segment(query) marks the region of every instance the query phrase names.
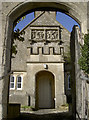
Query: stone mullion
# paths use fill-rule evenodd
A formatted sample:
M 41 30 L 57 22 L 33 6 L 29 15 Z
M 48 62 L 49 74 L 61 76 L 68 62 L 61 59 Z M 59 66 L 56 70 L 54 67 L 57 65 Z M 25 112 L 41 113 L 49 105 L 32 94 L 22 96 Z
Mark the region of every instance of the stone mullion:
M 37 30 L 35 30 L 36 32 L 36 40 L 37 38 Z
M 46 29 L 44 29 L 44 40 L 46 40 Z

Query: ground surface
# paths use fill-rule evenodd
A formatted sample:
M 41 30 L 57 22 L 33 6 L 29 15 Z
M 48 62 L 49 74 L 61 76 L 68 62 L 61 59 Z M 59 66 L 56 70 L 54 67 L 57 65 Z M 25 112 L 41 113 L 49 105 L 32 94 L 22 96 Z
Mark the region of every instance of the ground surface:
M 11 120 L 73 120 L 71 115 L 70 114 L 67 110 L 61 111 L 53 109 L 44 109 L 42 110 L 34 111 L 32 111 L 28 112 L 30 111 L 25 111 L 21 112 L 20 116 L 18 117 L 20 118 L 15 119 L 17 118 Z
M 53 109 L 49 110 L 51 109 L 43 109 L 45 110 L 32 111 L 28 112 L 30 111 L 25 111 L 21 112 L 20 116 L 18 118 L 12 119 L 7 119 L 10 120 L 73 120 L 72 116 L 71 116 L 70 112 L 66 111 L 67 110 L 61 111 Z M 89 114 L 89 109 L 88 112 Z M 89 120 L 89 118 L 87 119 Z
M 20 118 L 18 119 L 21 120 L 73 120 L 71 116 L 70 117 L 69 113 L 58 113 L 46 114 L 42 115 L 32 114 L 27 113 L 29 114 L 25 113 L 27 114 L 21 114 Z

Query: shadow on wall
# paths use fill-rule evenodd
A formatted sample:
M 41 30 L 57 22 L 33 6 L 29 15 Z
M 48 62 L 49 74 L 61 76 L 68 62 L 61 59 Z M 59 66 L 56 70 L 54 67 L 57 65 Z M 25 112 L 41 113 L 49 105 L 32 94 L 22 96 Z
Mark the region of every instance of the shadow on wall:
M 21 115 L 17 118 L 13 119 L 7 119 L 10 120 L 73 120 L 73 117 L 67 112 L 63 112 L 65 113 L 54 113 L 41 115 L 29 113 L 25 113 L 19 114 Z

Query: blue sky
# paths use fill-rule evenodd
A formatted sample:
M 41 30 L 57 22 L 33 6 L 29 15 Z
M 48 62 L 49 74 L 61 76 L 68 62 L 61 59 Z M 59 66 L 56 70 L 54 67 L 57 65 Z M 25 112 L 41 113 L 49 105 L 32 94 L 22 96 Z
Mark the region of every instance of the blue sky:
M 60 23 L 70 32 L 71 32 L 74 25 L 78 25 L 79 27 L 79 24 L 73 19 L 69 16 L 63 13 L 59 12 L 57 12 L 56 19 L 56 20 Z
M 77 22 L 73 19 L 67 15 L 63 13 L 59 12 L 57 12 L 56 16 L 56 20 L 60 23 L 70 32 L 71 32 L 74 25 L 78 25 L 79 26 Z M 26 18 L 19 22 L 14 29 L 14 30 L 18 28 L 21 30 L 22 29 L 29 23 L 34 19 L 34 12 L 31 13 L 27 15 L 26 14 Z

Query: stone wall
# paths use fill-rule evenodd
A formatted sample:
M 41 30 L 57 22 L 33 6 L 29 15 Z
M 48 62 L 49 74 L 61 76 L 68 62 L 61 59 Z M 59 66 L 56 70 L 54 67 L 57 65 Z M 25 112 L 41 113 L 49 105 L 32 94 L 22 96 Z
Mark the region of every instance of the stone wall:
M 87 6 L 86 8 L 87 4 L 88 3 L 83 2 L 79 3 L 76 2 L 72 3 L 74 2 L 68 3 L 61 3 L 60 5 L 60 1 L 57 0 L 57 3 L 56 1 L 54 2 L 50 1 L 50 4 L 46 2 L 45 4 L 42 0 L 42 3 L 36 3 L 32 1 L 29 1 L 29 3 L 24 2 L 26 3 L 15 2 L 17 1 L 13 2 L 4 2 L 4 0 L 1 4 L 0 10 L 2 8 L 0 15 L 0 24 L 2 29 L 1 29 L 0 46 L 0 78 L 1 76 L 0 85 L 0 119 L 6 118 L 7 114 L 7 100 L 3 98 L 5 98 L 5 96 L 9 96 L 7 94 L 7 87 L 6 87 L 7 85 L 5 77 L 1 77 L 5 75 L 9 72 L 10 68 L 10 66 L 9 65 L 7 69 L 4 67 L 7 66 L 7 63 L 10 64 L 10 56 L 5 56 L 7 55 L 5 54 L 10 55 L 10 49 L 11 45 L 10 47 L 11 42 L 8 40 L 11 40 L 11 32 L 13 27 L 13 23 L 18 17 L 22 15 L 22 13 L 27 12 L 25 11 L 31 10 L 38 7 L 53 7 L 58 9 L 62 9 L 60 10 L 65 11 L 76 19 L 80 23 L 82 27 L 81 28 L 81 32 L 85 33 L 87 30 L 87 16 L 86 12 Z M 5 43 L 8 42 L 8 46 L 6 47 L 7 46 L 3 43 Z M 8 61 L 6 62 L 5 63 L 4 65 L 3 62 L 5 61 Z M 5 100 L 5 102 L 1 102 L 4 100 Z M 23 8 L 22 6 L 23 4 Z
M 69 52 L 70 40 L 70 32 L 68 31 L 63 27 L 61 28 L 63 28 L 61 34 L 61 40 L 60 38 L 58 41 L 54 41 L 54 43 L 52 40 L 48 42 L 50 43 L 44 43 L 47 42 L 43 40 L 39 41 L 36 40 L 34 43 L 31 43 L 32 40 L 30 40 L 31 38 L 31 32 L 30 28 L 31 29 L 29 25 L 28 27 L 23 29 L 25 31 L 24 40 L 25 38 L 24 42 L 16 41 L 17 49 L 18 53 L 17 51 L 16 57 L 15 55 L 12 59 L 11 68 L 12 71 L 18 71 L 16 70 L 20 71 L 23 70 L 21 71 L 26 71 L 26 61 L 29 62 L 30 62 L 31 59 L 31 63 L 33 59 L 34 62 L 37 62 L 39 58 L 39 62 L 41 62 L 40 59 L 39 54 L 42 54 L 41 58 L 43 55 L 43 60 L 45 60 L 44 62 L 52 62 L 51 60 L 54 60 L 55 63 L 55 61 L 58 62 L 57 59 L 59 54 L 59 59 L 60 57 L 62 62 L 63 61 L 61 57 L 62 54 L 63 56 L 65 52 L 66 54 L 68 50 Z M 38 27 L 34 27 L 34 29 L 44 29 L 46 28 L 47 30 L 47 27 Z M 58 27 L 53 27 L 53 29 L 58 29 Z M 63 42 L 60 46 L 60 40 Z M 52 29 L 52 27 L 48 27 L 50 29 Z M 48 58 L 48 56 L 50 60 L 47 60 Z M 50 59 L 53 57 L 55 59 Z M 60 23 L 60 27 L 62 26 Z
M 89 2 L 88 0 L 87 7 L 87 28 L 89 31 Z
M 73 112 L 73 116 L 76 116 L 77 119 L 84 119 L 88 117 L 87 114 L 88 109 L 87 100 L 88 100 L 87 93 L 88 91 L 87 90 L 86 81 L 81 79 L 80 76 L 81 76 L 81 72 L 78 62 L 80 55 L 80 46 L 79 44 L 81 40 L 81 37 L 79 35 L 79 28 L 76 26 L 75 25 L 71 34 L 71 59 L 72 61 L 71 68 L 72 66 L 71 75 L 72 82 L 71 80 L 72 84 L 72 102 Z
M 56 99 L 55 102 L 55 106 L 56 108 L 60 106 L 61 105 L 66 103 L 66 99 L 64 89 L 64 68 L 63 64 L 64 62 L 63 58 L 64 54 L 68 52 L 70 44 L 70 35 L 69 31 L 64 28 L 61 24 L 56 21 L 56 18 L 53 22 L 57 25 L 53 25 L 52 27 L 51 17 L 52 17 L 47 11 L 41 14 L 44 16 L 42 16 L 34 19 L 32 22 L 32 24 L 30 23 L 21 31 L 25 31 L 25 35 L 23 35 L 25 41 L 23 42 L 16 41 L 17 49 L 17 54 L 12 58 L 11 69 L 13 72 L 14 77 L 17 70 L 19 75 L 20 74 L 22 73 L 19 71 L 26 71 L 26 73 L 27 73 L 25 77 L 23 75 L 23 88 L 20 92 L 16 89 L 10 91 L 10 102 L 16 103 L 17 102 L 23 104 L 21 105 L 26 105 L 30 104 L 27 102 L 29 101 L 28 97 L 30 96 L 31 100 L 31 106 L 35 107 L 35 102 L 36 94 L 35 96 L 36 91 L 35 84 L 36 86 L 35 78 L 36 80 L 35 76 L 37 72 L 44 70 L 43 66 L 45 65 L 43 64 L 47 64 L 48 68 L 48 71 L 51 71 L 54 75 L 55 73 L 55 85 L 54 83 L 55 89 L 54 88 L 55 94 L 55 98 L 52 99 Z M 44 27 L 45 20 L 44 22 L 45 17 L 47 17 L 45 26 Z M 40 23 L 43 25 L 39 26 L 39 24 Z M 63 42 L 60 44 L 61 40 Z M 34 26 L 31 25 L 33 25 L 34 23 Z M 22 102 L 25 101 L 24 103 Z M 49 17 L 50 15 L 50 19 Z M 29 65 L 29 69 L 28 67 Z M 56 74 L 55 72 L 56 70 Z

